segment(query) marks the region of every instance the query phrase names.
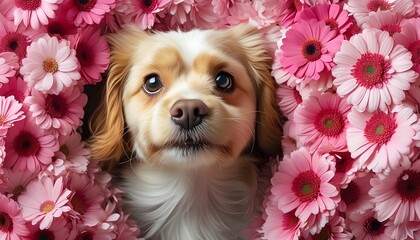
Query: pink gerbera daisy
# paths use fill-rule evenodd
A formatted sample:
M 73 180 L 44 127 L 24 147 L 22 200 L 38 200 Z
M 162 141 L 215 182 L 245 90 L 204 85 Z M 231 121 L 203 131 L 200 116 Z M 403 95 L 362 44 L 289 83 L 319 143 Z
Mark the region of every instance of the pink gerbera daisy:
M 280 21 L 282 26 L 288 27 L 295 23 L 300 16 L 300 13 L 305 9 L 309 7 L 310 6 L 304 2 L 306 1 L 302 0 L 284 0 L 280 8 Z
M 305 228 L 305 223 L 295 216 L 294 211 L 283 213 L 278 207 L 277 201 L 269 201 L 267 206 L 265 210 L 267 217 L 262 227 L 262 239 L 267 240 L 273 240 L 284 239 L 297 240 L 301 235 L 301 230 Z
M 193 0 L 173 0 L 168 6 L 168 12 L 170 15 L 170 26 L 181 26 L 186 23 L 189 19 L 189 14 L 193 6 L 194 2 Z M 222 2 L 224 1 L 219 1 Z
M 331 30 L 334 30 L 341 34 L 345 32 L 351 25 L 348 15 L 347 11 L 343 11 L 341 6 L 337 4 L 318 4 L 313 7 L 303 10 L 300 15 L 300 18 L 305 21 L 310 21 L 311 19 L 315 19 L 318 21 L 324 21 L 326 25 L 330 27 Z
M 330 183 L 334 175 L 335 171 L 332 167 L 331 163 L 324 158 L 316 154 L 312 155 L 304 148 L 300 148 L 284 158 L 279 164 L 278 171 L 273 175 L 272 182 L 272 188 L 273 200 L 278 201 L 278 208 L 285 213 L 295 211 L 295 215 L 304 223 L 311 217 L 317 217 L 329 216 L 335 210 L 340 199 L 337 188 Z M 322 228 L 324 226 L 318 226 Z
M 43 94 L 35 90 L 32 91 L 32 96 L 28 96 L 24 101 L 30 106 L 29 110 L 32 114 L 32 116 L 35 120 L 36 124 L 41 128 L 47 130 L 51 129 L 56 130 L 62 135 L 66 136 L 76 129 L 77 127 L 81 125 L 81 118 L 83 118 L 84 112 L 83 108 L 87 102 L 87 96 L 80 92 L 79 88 L 73 87 L 64 90 L 57 95 L 49 94 Z
M 347 151 L 329 151 L 327 152 L 325 157 L 327 158 L 331 158 L 331 162 L 335 163 L 336 172 L 334 177 L 332 181 L 333 181 L 336 186 L 344 187 L 345 186 L 351 182 L 352 180 L 356 178 L 356 173 L 358 169 L 357 166 L 357 162 L 352 158 L 350 153 Z
M 61 92 L 63 88 L 75 85 L 80 78 L 80 74 L 78 71 L 78 63 L 75 50 L 70 48 L 70 42 L 64 39 L 59 40 L 55 37 L 50 37 L 47 35 L 33 43 L 27 48 L 28 53 L 26 58 L 22 60 L 22 66 L 20 71 L 29 86 L 39 91 L 46 93 L 57 94 Z
M 346 141 L 345 134 L 348 124 L 347 115 L 351 107 L 343 99 L 332 93 L 317 94 L 312 96 L 307 100 L 303 101 L 301 105 L 297 106 L 294 115 L 294 119 L 298 134 L 299 139 L 310 151 L 312 153 L 323 147 L 329 146 L 332 151 L 342 150 L 346 148 Z
M 211 1 L 207 0 L 194 0 L 195 3 L 192 8 L 190 14 L 190 20 L 192 21 L 193 25 L 195 28 L 204 29 L 215 29 L 223 27 L 226 23 L 226 19 L 221 17 L 213 11 L 213 6 Z M 230 15 L 237 16 L 234 12 L 233 14 L 231 11 Z M 236 3 L 240 4 L 240 2 Z
M 19 205 L 13 200 L 8 198 L 0 193 L 0 238 L 7 240 L 13 240 L 26 239 L 25 237 L 29 235 L 29 231 L 26 226 L 26 222 L 24 220 L 21 215 L 21 211 Z
M 302 97 L 299 92 L 295 89 L 297 88 L 292 88 L 284 84 L 283 84 L 278 87 L 276 91 L 277 99 L 277 103 L 282 113 L 289 119 L 293 119 L 293 116 L 294 112 L 298 105 L 302 103 Z
M 388 32 L 390 36 L 392 36 L 396 33 L 399 33 L 403 24 L 402 23 L 404 19 L 402 15 L 398 13 L 394 13 L 386 11 L 381 11 L 374 14 L 370 15 L 365 25 L 362 27 L 367 28 L 379 29 L 379 30 Z
M 18 201 L 22 209 L 23 218 L 27 221 L 31 221 L 33 225 L 41 222 L 39 227 L 41 230 L 50 228 L 54 218 L 59 218 L 63 213 L 71 210 L 71 208 L 67 205 L 71 191 L 63 186 L 63 179 L 59 178 L 54 181 L 51 178 L 45 177 L 40 180 L 30 182 L 25 192 L 19 196 Z
M 376 216 L 376 214 L 373 210 L 369 210 L 363 213 L 356 213 L 352 214 L 347 218 L 348 226 L 350 230 L 354 235 L 355 239 L 372 240 L 392 240 L 385 232 L 387 227 L 385 225 L 388 221 L 379 221 Z
M 69 239 L 70 233 L 70 229 L 71 225 L 67 219 L 63 217 L 59 217 L 54 219 L 51 225 L 48 229 L 40 229 L 39 224 L 32 226 L 31 227 L 31 233 L 28 237 L 28 239 L 39 240 L 62 240 Z
M 405 222 L 419 220 L 420 218 L 420 161 L 416 161 L 409 169 L 401 167 L 400 168 L 390 172 L 390 174 L 384 177 L 376 177 L 371 180 L 372 189 L 369 191 L 369 195 L 372 196 L 372 201 L 375 205 L 375 210 L 378 212 L 378 221 L 384 221 L 391 218 L 395 224 L 400 224 Z
M 17 170 L 34 172 L 38 172 L 44 167 L 51 163 L 54 152 L 58 150 L 59 147 L 58 142 L 55 136 L 42 130 L 36 126 L 32 119 L 28 118 L 18 125 L 17 125 L 9 130 L 6 140 L 5 138 L 7 155 L 5 159 L 4 166 Z
M 72 46 L 76 51 L 76 56 L 80 64 L 80 71 L 82 75 L 82 79 L 88 84 L 94 84 L 100 82 L 102 79 L 101 73 L 104 73 L 108 67 L 109 61 L 109 48 L 106 39 L 102 36 L 99 28 L 93 27 L 88 27 L 68 39 L 72 42 Z
M 411 60 L 413 63 L 413 70 L 414 70 L 418 73 L 420 73 L 420 18 L 414 18 L 416 19 L 411 19 L 405 22 L 401 29 L 401 33 L 397 33 L 393 36 L 397 44 L 401 44 L 402 45 L 410 51 L 412 55 Z
M 323 22 L 319 22 L 315 19 L 310 21 L 301 21 L 294 24 L 290 30 L 286 32 L 286 36 L 281 47 L 284 56 L 280 60 L 285 70 L 299 78 L 309 77 L 315 79 L 315 80 L 320 78 L 320 73 L 325 70 L 329 70 L 335 65 L 333 61 L 334 54 L 337 52 L 343 40 L 343 35 L 337 35 L 335 31 L 331 31 L 330 27 Z
M 67 168 L 71 171 L 82 174 L 86 173 L 89 162 L 90 154 L 90 150 L 85 147 L 85 143 L 81 140 L 81 136 L 78 132 L 74 132 L 66 137 L 64 142 L 60 144 L 60 150 L 55 154 L 55 158 L 64 160 Z
M 5 179 L 4 183 L 0 185 L 0 191 L 10 198 L 17 200 L 17 199 L 26 189 L 26 187 L 33 178 L 36 177 L 36 173 L 29 172 L 25 171 L 18 171 L 10 169 L 5 169 L 4 175 L 3 178 Z
M 17 101 L 14 97 L 15 96 L 3 97 L 5 96 L 0 96 L 0 137 L 4 137 L 6 134 L 9 128 L 13 126 L 14 123 L 20 121 L 25 118 L 24 112 L 22 110 L 22 104 Z
M 16 7 L 14 10 L 14 23 L 17 27 L 21 22 L 27 27 L 29 26 L 36 30 L 39 29 L 40 25 L 47 25 L 49 20 L 50 19 L 55 18 L 55 10 L 57 10 L 58 6 L 63 0 L 15 0 Z
M 19 68 L 18 59 L 17 55 L 11 52 L 0 52 L 0 88 L 5 84 L 9 82 L 9 78 L 15 76 L 17 68 L 18 69 Z
M 388 114 L 380 111 L 372 113 L 366 112 L 361 113 L 353 109 L 348 115 L 350 126 L 347 131 L 347 144 L 352 157 L 358 162 L 359 169 L 365 169 L 372 170 L 377 173 L 382 172 L 388 172 L 392 169 L 396 168 L 400 165 L 409 166 L 410 164 L 408 157 L 410 150 L 416 131 L 413 125 L 418 124 L 417 120 L 417 116 L 410 107 L 395 107 Z
M 346 230 L 346 227 L 343 218 L 337 214 L 335 214 L 323 228 L 318 233 L 314 234 L 310 234 L 304 239 L 311 240 L 331 239 L 338 240 L 347 240 L 352 239 L 352 234 Z M 303 235 L 308 235 L 308 233 L 304 231 Z M 280 239 L 284 239 L 282 238 L 277 238 Z
M 332 73 L 336 78 L 333 83 L 337 88 L 337 94 L 343 97 L 347 97 L 347 102 L 355 107 L 358 111 L 362 112 L 366 110 L 372 112 L 378 109 L 386 112 L 390 104 L 400 104 L 405 97 L 405 92 L 416 79 L 417 75 L 414 71 L 410 70 L 413 64 L 411 61 L 411 54 L 405 48 L 400 45 L 396 45 L 393 39 L 389 36 L 388 32 L 380 32 L 368 29 L 359 34 L 352 36 L 349 41 L 344 41 L 339 52 L 335 56 L 334 61 L 337 65 L 332 69 Z
M 368 20 L 369 15 L 374 12 L 381 11 L 391 11 L 395 13 L 399 13 L 404 16 L 412 15 L 415 9 L 412 0 L 401 0 L 397 1 L 393 0 L 350 0 L 344 5 L 344 9 L 348 11 L 352 15 L 353 15 L 357 22 L 360 27 Z
M 134 21 L 139 28 L 144 29 L 151 29 L 154 24 L 156 19 L 156 15 L 164 10 L 170 2 L 170 0 L 141 0 L 139 1 L 134 1 L 133 0 L 132 5 L 134 12 Z
M 104 17 L 106 13 L 110 12 L 115 6 L 115 0 L 69 0 L 67 5 L 67 14 L 73 21 L 76 26 L 82 26 L 95 24 L 99 24 Z
M 19 77 L 12 77 L 11 79 L 10 77 L 8 84 L 3 85 L 0 89 L 0 96 L 4 96 L 6 97 L 13 96 L 18 102 L 23 103 L 23 107 L 25 108 L 24 99 L 29 95 L 31 90 L 24 81 L 24 80 Z
M 420 239 L 420 221 L 412 221 L 397 225 L 389 221 L 386 225 L 385 234 L 389 236 L 392 239 L 402 239 L 415 240 Z
M 347 214 L 358 213 L 363 213 L 369 209 L 373 209 L 374 206 L 368 193 L 371 188 L 370 181 L 372 178 L 373 174 L 369 172 L 365 174 L 359 174 L 359 176 L 352 181 L 346 185 L 340 188 L 340 194 L 341 200 L 338 207 L 339 211 Z

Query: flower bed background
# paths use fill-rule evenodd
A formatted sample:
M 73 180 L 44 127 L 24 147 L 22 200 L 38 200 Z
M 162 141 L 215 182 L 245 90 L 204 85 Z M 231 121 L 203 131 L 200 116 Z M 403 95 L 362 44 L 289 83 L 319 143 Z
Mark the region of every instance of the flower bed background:
M 135 239 L 139 233 L 138 228 L 121 209 L 121 191 L 111 184 L 111 176 L 99 168 L 98 163 L 89 160 L 90 153 L 83 143 L 88 123 L 81 121 L 88 112 L 86 89 L 97 92 L 109 62 L 109 50 L 104 34 L 117 31 L 125 23 L 133 22 L 141 28 L 158 30 L 202 28 L 224 28 L 242 23 L 251 23 L 262 30 L 274 59 L 272 73 L 278 85 L 278 106 L 287 119 L 282 144 L 285 156 L 281 161 L 275 161 L 271 180 L 272 186 L 267 193 L 262 216 L 248 233 L 250 239 L 352 239 L 420 239 L 420 163 L 419 159 L 420 136 L 419 109 L 420 95 L 418 74 L 420 70 L 420 0 L 298 0 L 294 1 L 262 0 L 258 1 L 230 0 L 0 0 L 0 239 Z

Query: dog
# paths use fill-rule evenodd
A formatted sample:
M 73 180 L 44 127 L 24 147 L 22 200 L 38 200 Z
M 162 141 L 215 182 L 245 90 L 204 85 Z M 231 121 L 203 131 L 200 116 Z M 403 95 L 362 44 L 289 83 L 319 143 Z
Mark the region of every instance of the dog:
M 125 192 L 124 200 L 129 213 L 139 224 L 142 234 L 146 239 L 161 240 L 219 240 L 242 239 L 241 234 L 259 208 L 257 189 L 258 165 L 270 156 L 275 156 L 281 151 L 280 142 L 281 134 L 280 117 L 275 98 L 276 84 L 270 73 L 272 59 L 265 46 L 262 34 L 256 29 L 247 25 L 240 25 L 222 30 L 202 30 L 157 32 L 149 33 L 132 26 L 128 26 L 108 37 L 111 50 L 109 73 L 105 83 L 104 98 L 91 123 L 92 135 L 88 142 L 94 159 L 107 161 L 111 163 L 123 162 L 124 157 L 129 160 L 126 168 L 118 171 L 123 180 L 118 183 Z

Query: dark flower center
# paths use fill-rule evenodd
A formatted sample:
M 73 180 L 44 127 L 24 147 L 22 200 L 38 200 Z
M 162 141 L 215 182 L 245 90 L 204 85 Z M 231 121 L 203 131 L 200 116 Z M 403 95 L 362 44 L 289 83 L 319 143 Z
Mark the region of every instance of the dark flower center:
M 330 240 L 332 236 L 332 229 L 331 225 L 327 223 L 321 230 L 320 233 L 316 234 L 311 237 L 311 240 Z
M 84 231 L 80 233 L 79 234 L 76 238 L 76 240 L 92 240 L 94 239 L 94 235 L 90 232 L 88 231 Z
M 150 13 L 156 8 L 157 4 L 157 0 L 139 0 L 140 4 L 140 6 L 144 12 L 149 13 Z
M 420 64 L 420 40 L 418 40 L 410 44 L 409 48 L 408 48 L 409 50 L 412 54 L 412 62 L 415 64 Z
M 95 61 L 94 59 L 94 55 L 90 48 L 92 47 L 80 42 L 76 50 L 76 56 L 80 63 L 83 67 L 91 66 Z
M 415 201 L 419 199 L 420 197 L 420 172 L 419 172 L 412 170 L 404 170 L 398 178 L 396 186 L 397 193 L 398 192 L 403 200 L 408 201 Z
M 360 196 L 360 188 L 356 183 L 352 182 L 350 182 L 347 187 L 348 188 L 342 189 L 340 190 L 340 194 L 342 201 L 347 204 L 345 205 L 350 205 L 357 202 L 359 200 Z
M 16 152 L 18 155 L 27 157 L 36 155 L 39 152 L 40 148 L 40 144 L 39 142 L 32 133 L 24 131 L 22 131 L 22 132 L 18 134 L 14 140 L 14 148 Z
M 385 224 L 381 222 L 380 222 L 375 218 L 371 217 L 365 221 L 364 228 L 366 232 L 370 235 L 377 236 L 383 233 L 384 233 L 385 228 Z
M 17 7 L 22 9 L 25 10 L 34 10 L 40 7 L 41 5 L 41 0 L 15 0 L 15 3 Z
M 66 113 L 68 108 L 66 100 L 61 96 L 60 95 L 56 95 L 48 94 L 45 100 L 45 108 L 47 113 L 53 118 L 59 118 L 63 117 Z
M 343 130 L 344 126 L 344 121 L 341 113 L 335 110 L 331 109 L 324 109 L 320 111 L 316 117 L 315 122 L 315 127 L 318 131 L 324 135 L 331 137 L 337 136 L 341 134 Z
M 83 215 L 84 214 L 86 210 L 85 205 L 85 201 L 83 196 L 81 196 L 77 191 L 76 194 L 72 197 L 71 202 L 72 205 L 74 210 L 79 213 Z
M 390 10 L 392 8 L 391 3 L 390 5 L 387 1 L 381 0 L 372 0 L 368 2 L 367 7 L 370 11 L 381 11 Z
M 304 42 L 301 49 L 302 55 L 309 61 L 314 61 L 318 60 L 321 56 L 322 54 L 321 49 L 322 51 L 322 45 L 320 41 L 315 39 L 309 39 Z
M 325 22 L 326 25 L 330 27 L 331 30 L 338 30 L 338 26 L 339 26 L 336 20 L 334 19 L 326 19 Z
M 0 212 L 0 232 L 11 232 L 13 229 L 13 223 L 11 217 L 5 212 Z
M 320 192 L 320 187 L 321 181 L 314 171 L 310 170 L 307 171 L 303 172 L 302 172 L 293 180 L 292 185 L 292 190 L 296 195 L 302 202 L 306 202 L 315 200 L 318 196 Z
M 49 230 L 40 230 L 36 232 L 34 236 L 33 240 L 55 240 L 55 237 L 53 232 Z
M 376 144 L 382 145 L 388 142 L 391 138 L 394 133 L 396 128 L 397 128 L 397 125 L 393 117 L 386 114 L 382 112 L 378 112 L 370 118 L 366 124 L 364 131 L 364 133 L 367 139 L 371 142 L 378 143 Z
M 19 58 L 20 59 L 24 58 L 26 55 L 26 49 L 30 42 L 29 38 L 26 36 L 19 33 L 13 32 L 9 32 L 0 39 L 0 52 L 14 52 Z
M 74 3 L 78 8 L 81 11 L 89 12 L 95 5 L 97 1 L 95 0 L 74 0 Z
M 295 229 L 299 222 L 299 219 L 295 216 L 295 212 L 294 211 L 290 211 L 292 212 L 284 213 L 282 221 L 283 221 L 283 228 L 284 230 Z
M 344 173 L 351 169 L 352 165 L 353 167 L 354 160 L 351 156 L 350 152 L 330 152 L 330 156 L 331 155 L 335 157 L 336 167 L 336 172 Z
M 393 36 L 396 32 L 397 33 L 401 32 L 401 28 L 400 25 L 394 24 L 387 24 L 389 25 L 385 25 L 380 28 L 381 30 L 386 31 L 391 35 L 389 36 Z

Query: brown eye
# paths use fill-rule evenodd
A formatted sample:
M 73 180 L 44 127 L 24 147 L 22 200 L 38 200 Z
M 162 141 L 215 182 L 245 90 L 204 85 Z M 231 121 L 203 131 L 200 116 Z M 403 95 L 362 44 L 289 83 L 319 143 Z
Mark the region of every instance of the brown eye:
M 218 73 L 215 79 L 217 88 L 222 91 L 225 92 L 229 92 L 233 90 L 234 86 L 233 76 L 226 72 L 222 71 Z
M 154 74 L 153 74 L 145 77 L 144 85 L 143 86 L 143 90 L 148 94 L 155 94 L 159 92 L 163 87 L 163 86 L 160 79 L 158 75 Z

